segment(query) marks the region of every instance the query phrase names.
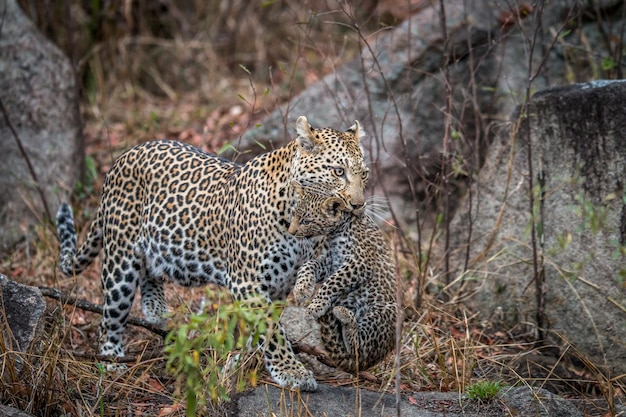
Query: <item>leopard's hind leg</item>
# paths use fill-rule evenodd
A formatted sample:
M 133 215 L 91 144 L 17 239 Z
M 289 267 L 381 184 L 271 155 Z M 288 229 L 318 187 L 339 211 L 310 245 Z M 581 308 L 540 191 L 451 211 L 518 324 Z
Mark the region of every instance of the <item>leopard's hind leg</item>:
M 164 267 L 166 263 L 164 258 L 160 253 L 156 244 L 151 238 L 146 228 L 142 228 L 137 244 L 135 246 L 135 253 L 138 259 L 144 266 L 145 273 L 139 277 L 139 284 L 141 299 L 142 312 L 147 321 L 154 324 L 164 324 L 168 309 L 165 297 L 164 284 L 166 273 Z
M 124 357 L 124 350 L 122 337 L 136 293 L 139 281 L 145 273 L 145 267 L 141 258 L 137 256 L 130 245 L 124 242 L 111 242 L 105 247 L 101 280 L 104 294 L 103 317 L 100 327 L 100 355 Z

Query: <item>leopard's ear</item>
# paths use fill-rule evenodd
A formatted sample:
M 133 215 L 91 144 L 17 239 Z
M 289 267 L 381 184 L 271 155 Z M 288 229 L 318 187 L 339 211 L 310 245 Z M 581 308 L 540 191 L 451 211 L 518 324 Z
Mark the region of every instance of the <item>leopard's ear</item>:
M 355 123 L 346 131 L 353 133 L 357 141 L 358 142 L 361 138 L 365 136 L 366 134 L 359 122 L 358 120 L 355 120 Z
M 322 143 L 321 138 L 314 132 L 312 127 L 305 116 L 300 116 L 296 122 L 296 128 L 297 136 L 296 140 L 300 147 L 311 153 L 316 147 Z

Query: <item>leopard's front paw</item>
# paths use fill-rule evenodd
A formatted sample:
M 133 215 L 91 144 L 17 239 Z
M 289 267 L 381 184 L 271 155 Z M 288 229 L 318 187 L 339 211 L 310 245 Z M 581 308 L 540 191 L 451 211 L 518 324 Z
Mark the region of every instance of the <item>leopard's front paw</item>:
M 299 389 L 302 391 L 316 391 L 318 386 L 312 372 L 304 367 L 304 365 L 298 361 L 291 366 L 274 367 L 269 364 L 267 367 L 274 381 L 282 387 L 292 389 Z

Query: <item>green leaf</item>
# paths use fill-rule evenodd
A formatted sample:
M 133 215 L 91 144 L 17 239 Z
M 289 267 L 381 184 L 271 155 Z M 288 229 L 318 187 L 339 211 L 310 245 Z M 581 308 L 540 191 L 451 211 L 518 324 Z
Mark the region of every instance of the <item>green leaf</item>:
M 602 58 L 601 65 L 602 69 L 606 71 L 613 69 L 616 67 L 616 64 L 612 57 Z
M 218 151 L 217 154 L 219 155 L 227 151 L 228 150 L 237 151 L 235 147 L 230 142 L 226 142 Z

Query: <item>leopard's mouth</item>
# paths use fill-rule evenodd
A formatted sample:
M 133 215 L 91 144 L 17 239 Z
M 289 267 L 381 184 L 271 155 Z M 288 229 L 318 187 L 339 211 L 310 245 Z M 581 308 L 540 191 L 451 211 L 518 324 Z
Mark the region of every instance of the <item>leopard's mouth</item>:
M 351 210 L 346 210 L 357 216 L 362 216 L 366 209 L 366 203 L 362 203 L 364 204 L 355 205 L 351 205 Z

